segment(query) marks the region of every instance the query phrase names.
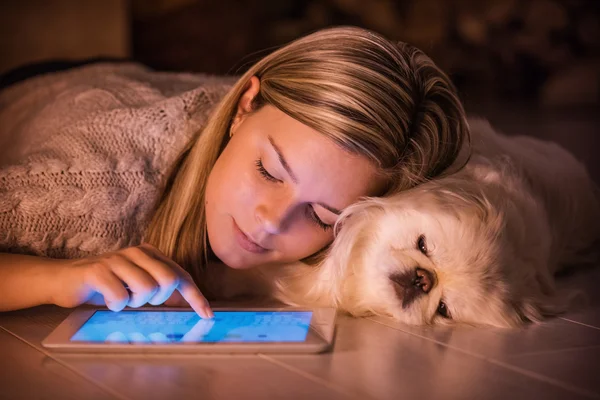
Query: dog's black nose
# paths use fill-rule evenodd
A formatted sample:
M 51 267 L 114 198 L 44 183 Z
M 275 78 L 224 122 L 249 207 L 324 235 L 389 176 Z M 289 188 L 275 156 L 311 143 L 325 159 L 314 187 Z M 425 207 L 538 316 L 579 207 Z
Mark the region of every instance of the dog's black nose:
M 394 288 L 399 298 L 401 299 L 403 308 L 407 308 L 411 304 L 420 296 L 422 296 L 430 292 L 435 285 L 435 274 L 428 270 L 420 267 L 416 267 L 403 271 L 403 272 L 390 275 L 390 278 L 394 284 Z
M 412 283 L 415 286 L 421 289 L 425 293 L 429 293 L 432 288 L 435 284 L 434 277 L 433 273 L 429 270 L 417 267 L 416 270 L 414 279 Z

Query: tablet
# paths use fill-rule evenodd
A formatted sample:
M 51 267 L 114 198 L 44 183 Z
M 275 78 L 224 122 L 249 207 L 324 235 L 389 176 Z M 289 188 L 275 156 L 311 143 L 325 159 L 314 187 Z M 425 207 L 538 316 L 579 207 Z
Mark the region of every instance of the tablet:
M 310 309 L 288 308 L 257 308 L 249 309 L 213 308 L 214 319 L 203 319 L 190 309 L 183 309 L 156 307 L 144 307 L 116 312 L 105 309 L 76 309 L 41 343 L 45 347 L 57 351 L 80 352 L 105 352 L 218 353 L 318 353 L 328 350 L 333 343 L 336 311 L 329 308 Z

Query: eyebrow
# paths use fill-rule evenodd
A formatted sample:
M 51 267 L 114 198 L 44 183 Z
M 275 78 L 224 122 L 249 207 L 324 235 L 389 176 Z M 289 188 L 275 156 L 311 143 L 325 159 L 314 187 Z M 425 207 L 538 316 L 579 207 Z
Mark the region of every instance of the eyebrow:
M 298 180 L 290 167 L 283 154 L 281 150 L 277 145 L 271 136 L 269 136 L 268 139 L 275 152 L 277 153 L 279 161 L 283 167 L 289 175 L 293 182 L 297 184 Z M 335 208 L 323 203 L 315 203 L 326 209 L 334 214 L 338 215 L 342 212 Z

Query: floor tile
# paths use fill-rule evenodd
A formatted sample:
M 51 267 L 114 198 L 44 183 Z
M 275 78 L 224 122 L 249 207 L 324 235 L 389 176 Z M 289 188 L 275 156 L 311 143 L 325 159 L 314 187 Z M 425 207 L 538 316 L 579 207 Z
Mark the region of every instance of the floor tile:
M 4 330 L 0 328 L 0 352 L 1 356 L 0 371 L 0 398 L 7 399 L 71 399 L 75 400 L 84 399 L 114 399 L 119 397 L 108 391 L 104 390 L 90 382 L 63 365 L 49 358 Z
M 594 329 L 600 330 L 600 309 L 589 309 L 576 313 L 567 315 L 560 318 L 565 321 L 583 325 Z
M 474 357 L 413 335 L 390 328 L 372 321 L 341 317 L 334 352 L 316 357 L 282 356 L 270 356 L 275 359 L 296 368 L 356 392 L 360 396 L 378 399 L 482 399 L 531 398 L 558 399 L 585 398 L 585 394 L 577 393 L 578 388 L 572 388 L 542 377 L 527 376 L 517 371 L 487 361 L 482 357 Z
M 356 398 L 333 385 L 326 386 L 308 377 L 303 376 L 255 355 L 189 356 L 99 356 L 79 356 L 55 355 L 58 359 L 92 379 L 132 399 L 146 400 L 155 399 L 185 399 L 200 398 L 204 400 L 221 399 L 331 399 L 349 399 Z
M 600 330 L 562 320 L 557 318 L 540 324 L 534 324 L 518 329 L 504 329 L 461 326 L 450 327 L 438 326 L 430 327 L 408 326 L 384 317 L 373 317 L 374 320 L 408 333 L 463 351 L 486 357 L 502 360 L 515 355 L 562 349 L 567 349 L 600 345 Z
M 596 393 L 600 398 L 600 347 L 594 347 L 536 354 L 531 354 L 523 356 L 511 357 L 508 363 L 552 378 L 590 391 Z

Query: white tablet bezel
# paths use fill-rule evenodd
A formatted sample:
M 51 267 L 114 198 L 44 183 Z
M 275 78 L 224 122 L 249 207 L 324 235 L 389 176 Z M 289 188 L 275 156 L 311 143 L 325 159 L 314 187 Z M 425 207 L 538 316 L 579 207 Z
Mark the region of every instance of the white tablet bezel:
M 313 309 L 290 307 L 254 307 L 250 308 L 236 307 L 215 307 L 212 311 L 308 311 L 313 312 L 306 341 L 302 342 L 239 343 L 222 342 L 176 343 L 121 343 L 73 342 L 69 340 L 96 311 L 107 310 L 107 308 L 95 307 L 93 308 L 80 308 L 76 309 L 42 341 L 42 346 L 55 351 L 85 353 L 166 353 L 179 354 L 202 353 L 320 353 L 329 349 L 333 342 L 334 336 L 336 311 L 332 308 L 319 308 Z M 190 311 L 190 308 L 160 307 L 142 307 L 133 309 L 128 308 L 124 311 Z

